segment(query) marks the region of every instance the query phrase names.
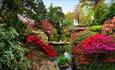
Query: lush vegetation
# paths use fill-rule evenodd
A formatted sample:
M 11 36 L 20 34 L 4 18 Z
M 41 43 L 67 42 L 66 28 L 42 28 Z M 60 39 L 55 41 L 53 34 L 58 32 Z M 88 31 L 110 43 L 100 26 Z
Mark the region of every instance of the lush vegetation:
M 17 32 L 14 28 L 10 27 L 8 27 L 8 26 L 4 24 L 0 24 L 0 69 L 3 70 L 7 70 L 5 69 L 10 70 L 28 70 L 29 68 L 29 62 L 25 55 L 26 51 L 25 53 L 24 47 L 22 47 L 18 39 L 19 34 Z
M 39 70 L 41 68 L 47 68 L 45 67 L 40 67 L 40 64 L 45 65 L 49 65 L 48 67 L 52 66 L 52 67 L 56 68 L 57 63 L 60 68 L 64 67 L 68 67 L 73 64 L 70 62 L 74 61 L 74 65 L 78 65 L 78 67 L 82 70 L 115 70 L 114 66 L 115 60 L 115 53 L 114 55 L 115 47 L 115 5 L 114 0 L 110 0 L 109 2 L 106 0 L 79 0 L 79 4 L 76 6 L 74 11 L 64 14 L 62 7 L 56 6 L 52 4 L 47 9 L 45 6 L 43 1 L 41 0 L 0 0 L 0 70 L 35 70 L 35 69 Z M 77 26 L 73 25 L 74 21 L 73 20 L 79 21 Z M 56 41 L 57 45 L 54 44 Z M 47 63 L 51 62 L 50 65 Z M 38 62 L 43 62 L 44 63 L 40 63 Z M 54 43 L 51 42 L 54 41 Z

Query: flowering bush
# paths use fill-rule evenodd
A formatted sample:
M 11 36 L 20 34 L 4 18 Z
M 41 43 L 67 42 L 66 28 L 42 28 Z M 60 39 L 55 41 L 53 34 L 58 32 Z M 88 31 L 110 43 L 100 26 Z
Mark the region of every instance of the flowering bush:
M 80 45 L 76 45 L 73 50 L 74 54 L 77 54 L 77 56 L 79 52 L 80 53 L 80 57 L 79 55 L 81 63 L 85 63 L 91 60 L 90 57 L 91 56 L 95 55 L 99 55 L 103 53 L 104 53 L 105 57 L 107 54 L 111 54 L 107 52 L 114 52 L 115 50 L 115 41 L 111 36 L 107 36 L 102 34 L 95 34 L 97 35 L 90 36 L 84 40 L 82 41 Z M 102 57 L 103 59 L 105 58 L 103 57 Z M 93 57 L 92 59 L 94 59 Z M 79 47 L 80 46 L 82 47 Z
M 103 26 L 102 27 L 102 32 L 105 33 L 112 33 L 113 24 L 110 22 L 113 20 L 109 19 L 105 21 Z
M 56 56 L 56 54 L 54 50 L 52 49 L 51 45 L 48 44 L 47 46 L 38 36 L 30 35 L 28 35 L 27 38 L 27 42 L 34 44 L 37 44 L 41 49 L 44 53 L 50 57 L 52 57 Z
M 88 53 L 92 53 L 104 51 L 115 51 L 115 42 L 111 36 L 106 36 L 102 34 L 98 34 L 91 36 L 86 39 L 83 41 L 82 40 L 81 46 L 83 47 L 84 51 Z
M 53 27 L 50 22 L 46 19 L 44 20 L 43 20 L 41 25 L 44 31 L 45 33 L 46 31 L 46 33 L 50 38 L 51 34 L 51 31 Z
M 73 49 L 73 51 L 75 59 L 76 62 L 80 62 L 80 64 L 88 64 L 90 62 L 87 60 L 89 57 L 89 55 L 85 56 L 87 54 L 83 52 L 83 49 L 81 49 L 80 45 L 76 45 Z
M 115 29 L 115 17 L 112 18 L 114 19 L 105 20 L 105 21 L 102 28 L 102 32 L 105 33 L 113 33 Z

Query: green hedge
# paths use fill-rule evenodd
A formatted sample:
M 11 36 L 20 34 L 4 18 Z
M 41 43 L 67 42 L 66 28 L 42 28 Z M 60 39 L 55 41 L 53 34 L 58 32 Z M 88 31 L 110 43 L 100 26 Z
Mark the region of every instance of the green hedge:
M 89 29 L 90 31 L 99 32 L 101 31 L 102 27 L 103 26 L 100 25 L 96 26 L 91 26 Z

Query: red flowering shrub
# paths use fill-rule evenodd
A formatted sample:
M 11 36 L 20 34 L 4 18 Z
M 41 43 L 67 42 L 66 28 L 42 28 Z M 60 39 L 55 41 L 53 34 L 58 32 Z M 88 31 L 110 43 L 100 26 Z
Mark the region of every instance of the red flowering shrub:
M 46 45 L 38 36 L 30 35 L 27 37 L 27 42 L 38 45 L 40 47 L 38 48 L 42 48 L 41 49 L 44 53 L 50 57 L 52 57 L 56 56 L 56 53 L 55 52 L 50 45 Z
M 88 61 L 89 58 L 89 55 L 88 55 L 82 51 L 84 50 L 79 46 L 81 45 L 76 45 L 73 49 L 74 57 L 76 62 L 80 62 L 80 64 L 88 64 L 89 63 L 89 59 Z
M 73 51 L 75 55 L 77 54 L 78 55 L 79 53 L 80 57 L 79 55 L 80 59 L 80 62 L 84 64 L 85 63 L 90 61 L 91 60 L 90 57 L 94 55 L 99 55 L 103 53 L 105 54 L 105 56 L 110 53 L 107 52 L 115 52 L 115 41 L 111 36 L 107 36 L 102 34 L 95 34 L 97 35 L 90 36 L 81 42 L 81 45 L 80 43 L 78 47 L 78 45 L 74 47 Z M 102 58 L 104 58 L 103 56 Z M 92 59 L 94 59 L 93 57 Z

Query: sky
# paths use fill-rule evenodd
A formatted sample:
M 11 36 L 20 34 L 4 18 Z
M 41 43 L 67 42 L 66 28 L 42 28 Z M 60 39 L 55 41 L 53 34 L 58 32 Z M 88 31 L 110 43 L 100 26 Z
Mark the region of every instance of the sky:
M 65 13 L 73 11 L 75 9 L 75 5 L 76 7 L 79 2 L 79 0 L 43 0 L 44 3 L 47 9 L 51 4 L 52 2 L 53 6 L 58 6 L 62 7 L 63 12 Z

